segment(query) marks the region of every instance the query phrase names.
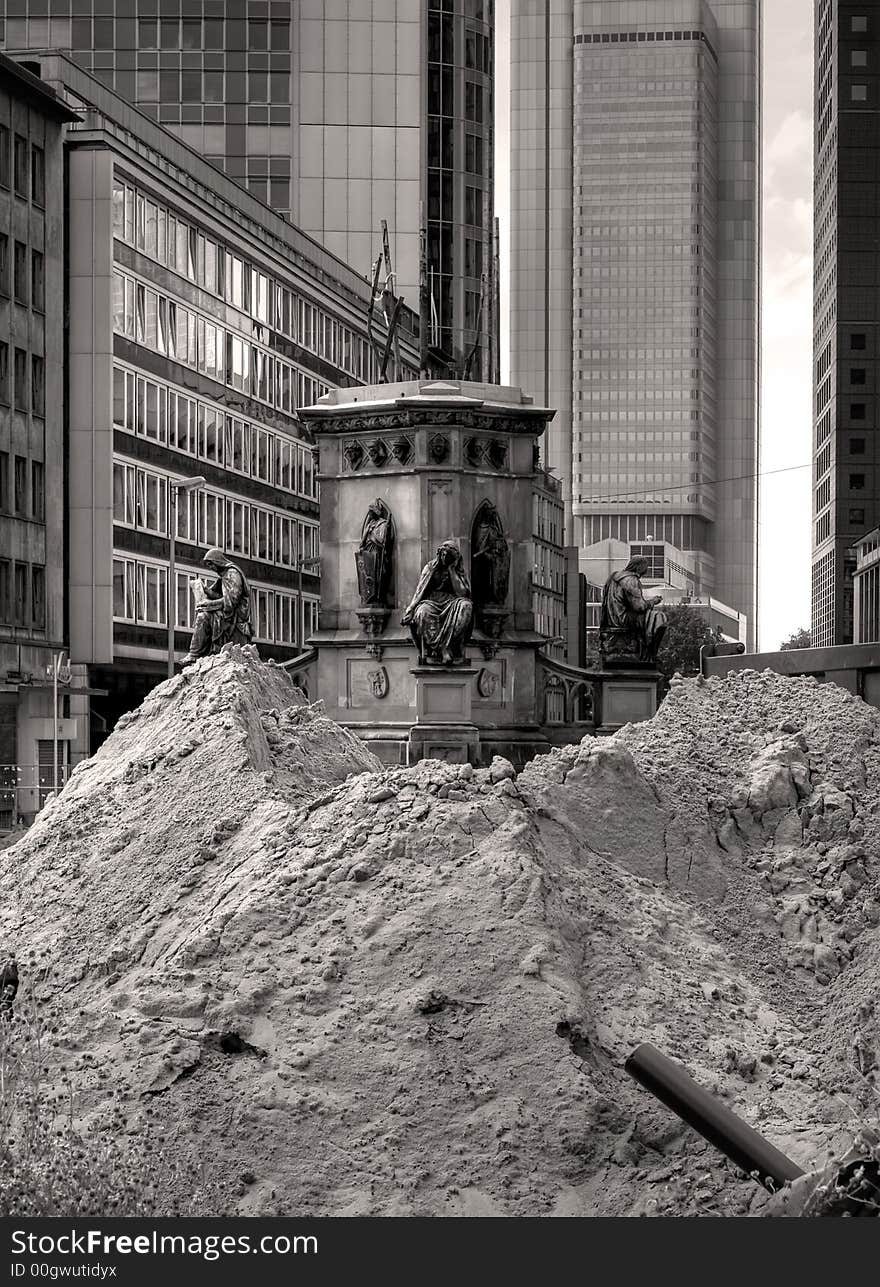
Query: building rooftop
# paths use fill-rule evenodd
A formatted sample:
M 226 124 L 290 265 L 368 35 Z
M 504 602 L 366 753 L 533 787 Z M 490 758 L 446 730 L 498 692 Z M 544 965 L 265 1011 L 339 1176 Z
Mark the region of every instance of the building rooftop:
M 80 116 L 68 107 L 53 89 L 29 69 L 25 64 L 0 53 L 0 83 L 17 97 L 28 101 L 36 108 L 57 121 L 71 123 L 81 120 Z

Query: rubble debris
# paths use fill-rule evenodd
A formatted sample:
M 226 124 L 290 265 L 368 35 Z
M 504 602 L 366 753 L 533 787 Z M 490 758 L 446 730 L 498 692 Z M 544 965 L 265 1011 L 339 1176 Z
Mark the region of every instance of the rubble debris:
M 77 1117 L 96 1126 L 119 1110 L 131 1131 L 148 1115 L 185 1156 L 211 1157 L 211 1172 L 234 1188 L 243 1214 L 738 1214 L 756 1211 L 751 1181 L 740 1178 L 623 1073 L 625 1055 L 642 1040 L 664 1050 L 806 1172 L 847 1151 L 862 1117 L 876 1115 L 880 890 L 880 713 L 832 685 L 743 670 L 724 679 L 676 683 L 654 720 L 540 756 L 519 773 L 501 758 L 484 769 L 426 760 L 408 768 L 382 766 L 365 745 L 307 702 L 283 670 L 235 646 L 158 686 L 47 806 L 0 870 L 0 939 L 41 964 L 43 987 L 62 1015 L 46 1059 L 67 1071 Z

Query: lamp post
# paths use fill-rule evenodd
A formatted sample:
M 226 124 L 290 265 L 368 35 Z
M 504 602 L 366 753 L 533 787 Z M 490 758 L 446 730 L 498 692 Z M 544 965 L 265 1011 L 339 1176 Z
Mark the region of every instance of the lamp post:
M 166 601 L 168 636 L 168 678 L 174 675 L 174 658 L 175 650 L 174 639 L 176 619 L 176 538 L 178 499 L 179 490 L 194 491 L 203 487 L 207 481 L 202 475 L 190 478 L 169 480 L 170 495 L 169 500 L 169 568 Z

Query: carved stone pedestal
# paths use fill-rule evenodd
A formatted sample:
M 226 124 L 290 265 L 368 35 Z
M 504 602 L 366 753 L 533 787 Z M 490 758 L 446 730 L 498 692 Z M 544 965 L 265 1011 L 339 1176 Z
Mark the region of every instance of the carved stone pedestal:
M 411 762 L 427 758 L 478 765 L 480 761 L 479 732 L 471 720 L 471 701 L 476 670 L 469 666 L 447 668 L 420 666 L 412 669 L 411 674 L 415 677 L 417 720 L 409 735 Z
M 652 718 L 657 711 L 660 676 L 654 669 L 647 669 L 610 673 L 596 689 L 597 707 L 595 714 L 597 736 L 612 733 L 626 724 L 638 722 Z

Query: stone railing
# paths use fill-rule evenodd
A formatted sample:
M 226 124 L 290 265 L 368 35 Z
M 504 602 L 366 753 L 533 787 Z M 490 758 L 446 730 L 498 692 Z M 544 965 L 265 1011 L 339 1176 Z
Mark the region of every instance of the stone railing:
M 312 701 L 316 700 L 316 665 L 318 654 L 316 648 L 309 648 L 289 661 L 281 663 L 282 667 L 289 672 L 296 686 L 302 689 L 307 698 Z
M 547 728 L 572 729 L 579 737 L 595 729 L 596 687 L 602 680 L 601 672 L 582 669 L 556 659 L 543 652 L 537 654 L 538 672 L 539 721 Z

